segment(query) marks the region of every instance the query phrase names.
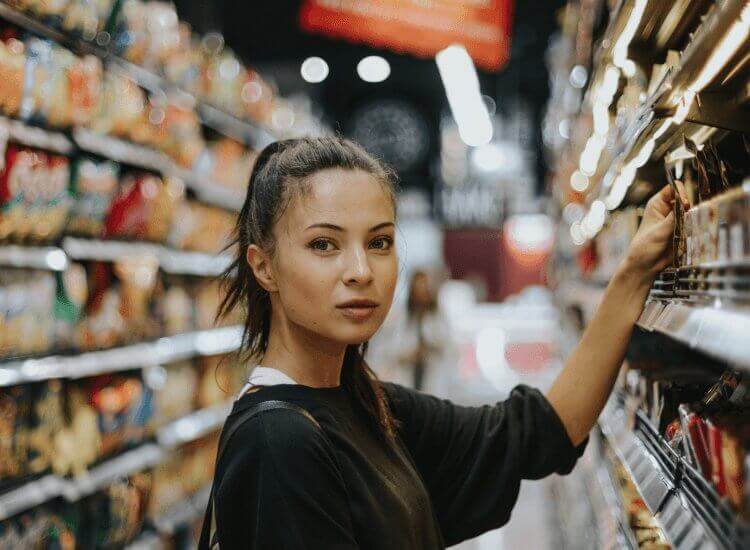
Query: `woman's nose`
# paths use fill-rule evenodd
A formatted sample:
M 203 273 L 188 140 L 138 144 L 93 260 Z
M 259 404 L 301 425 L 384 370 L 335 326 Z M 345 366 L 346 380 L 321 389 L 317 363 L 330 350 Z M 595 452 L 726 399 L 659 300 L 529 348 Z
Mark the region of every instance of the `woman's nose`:
M 358 248 L 347 255 L 347 263 L 343 278 L 345 284 L 351 284 L 360 285 L 369 284 L 373 279 L 373 273 L 369 263 L 366 251 L 362 249 Z

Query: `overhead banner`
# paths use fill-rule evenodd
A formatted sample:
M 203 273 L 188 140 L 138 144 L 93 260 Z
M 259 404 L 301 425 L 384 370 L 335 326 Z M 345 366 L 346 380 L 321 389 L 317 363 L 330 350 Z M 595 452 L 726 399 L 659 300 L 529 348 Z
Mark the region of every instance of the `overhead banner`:
M 300 14 L 300 25 L 305 31 L 317 32 L 368 44 L 372 46 L 428 57 L 453 44 L 462 44 L 467 50 L 477 66 L 490 71 L 498 70 L 507 62 L 509 55 L 513 0 L 304 0 Z

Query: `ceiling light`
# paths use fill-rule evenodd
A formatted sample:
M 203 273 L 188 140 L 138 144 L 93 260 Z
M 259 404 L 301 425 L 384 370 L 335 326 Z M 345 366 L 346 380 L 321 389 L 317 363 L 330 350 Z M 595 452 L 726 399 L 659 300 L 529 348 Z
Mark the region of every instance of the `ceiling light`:
M 470 146 L 477 146 L 489 143 L 493 135 L 493 127 L 491 119 L 481 95 L 479 83 L 475 67 L 473 62 L 467 51 L 463 46 L 453 45 L 439 52 L 436 56 L 436 63 L 445 88 L 447 97 L 453 117 L 457 124 L 462 141 Z
M 301 66 L 300 72 L 302 77 L 306 82 L 313 83 L 319 83 L 324 81 L 329 74 L 329 67 L 326 61 L 320 57 L 310 57 L 305 59 Z
M 377 83 L 385 81 L 390 75 L 391 69 L 387 60 L 380 56 L 367 56 L 360 61 L 357 66 L 357 73 L 363 81 L 371 83 Z

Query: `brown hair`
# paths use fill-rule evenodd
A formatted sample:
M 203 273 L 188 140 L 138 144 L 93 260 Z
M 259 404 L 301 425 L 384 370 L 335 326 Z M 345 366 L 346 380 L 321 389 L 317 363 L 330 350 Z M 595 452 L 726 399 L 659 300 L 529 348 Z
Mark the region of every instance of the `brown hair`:
M 339 136 L 282 140 L 269 145 L 259 154 L 250 178 L 247 194 L 238 218 L 233 240 L 229 247 L 236 247 L 236 256 L 230 266 L 222 275 L 222 285 L 226 292 L 219 309 L 219 316 L 225 316 L 236 307 L 244 307 L 246 315 L 240 352 L 247 359 L 260 357 L 267 349 L 271 320 L 271 302 L 269 294 L 258 282 L 246 260 L 247 249 L 252 243 L 272 252 L 274 248 L 273 228 L 292 198 L 306 190 L 305 180 L 319 171 L 336 168 L 364 171 L 376 177 L 387 190 L 395 203 L 396 176 L 387 166 L 367 153 L 362 147 Z M 367 414 L 379 433 L 393 436 L 395 424 L 382 389 L 375 375 L 364 360 L 367 342 L 360 345 L 347 345 L 342 369 L 341 382 Z

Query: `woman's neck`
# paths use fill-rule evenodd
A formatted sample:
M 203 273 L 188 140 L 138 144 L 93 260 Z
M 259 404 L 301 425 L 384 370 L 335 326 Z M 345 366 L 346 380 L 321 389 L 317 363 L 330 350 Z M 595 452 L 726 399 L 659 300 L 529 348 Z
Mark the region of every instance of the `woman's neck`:
M 346 345 L 321 339 L 320 335 L 311 332 L 284 319 L 274 319 L 271 324 L 268 345 L 262 360 L 262 366 L 279 370 L 299 384 L 312 387 L 334 387 L 339 386 Z

